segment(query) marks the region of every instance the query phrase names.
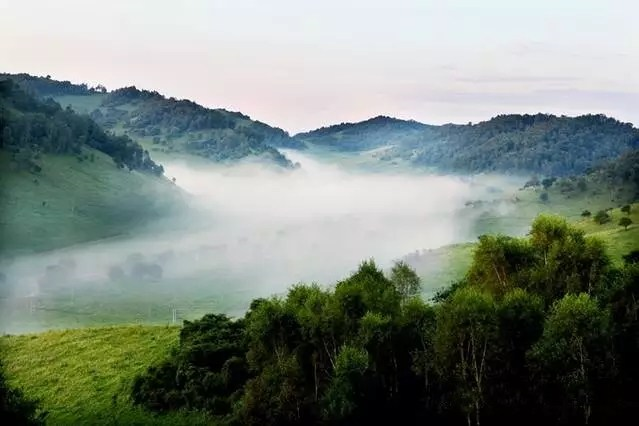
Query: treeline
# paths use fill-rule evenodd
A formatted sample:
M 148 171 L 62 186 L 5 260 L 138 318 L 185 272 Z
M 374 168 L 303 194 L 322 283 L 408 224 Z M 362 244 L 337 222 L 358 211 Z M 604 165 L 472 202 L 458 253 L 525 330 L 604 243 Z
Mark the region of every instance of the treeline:
M 77 156 L 80 161 L 91 161 L 92 157 L 83 151 L 84 148 L 94 148 L 110 156 L 118 166 L 150 172 L 161 176 L 164 168 L 151 160 L 148 152 L 127 136 L 114 136 L 104 131 L 89 117 L 79 115 L 69 109 L 64 109 L 51 99 L 39 100 L 30 95 L 10 79 L 0 79 L 0 149 L 10 151 L 15 163 L 37 173 L 41 168 L 39 160 L 40 153 L 72 154 Z
M 371 261 L 362 263 L 357 271 L 331 289 L 313 285 L 295 285 L 284 298 L 256 299 L 243 318 L 235 320 L 214 313 L 184 325 L 174 354 L 135 379 L 131 390 L 134 402 L 157 412 L 184 409 L 208 411 L 224 424 L 260 425 L 355 424 L 442 424 L 451 425 L 508 424 L 604 424 L 627 423 L 639 410 L 639 265 L 631 255 L 623 267 L 612 264 L 601 241 L 588 237 L 557 217 L 541 216 L 534 221 L 529 237 L 481 236 L 465 279 L 440 292 L 431 305 L 419 298 L 419 278 L 403 263 L 396 264 L 388 277 Z
M 280 153 L 272 147 L 300 148 L 304 146 L 293 139 L 284 131 L 253 120 L 243 114 L 230 112 L 222 109 L 209 109 L 188 100 L 178 100 L 174 98 L 166 98 L 157 92 L 151 92 L 131 87 L 127 87 L 110 92 L 102 102 L 105 107 L 116 107 L 133 104 L 132 111 L 124 118 L 124 127 L 131 130 L 135 135 L 161 137 L 169 140 L 185 136 L 189 141 L 187 149 L 213 155 L 217 160 L 239 158 L 249 155 L 259 155 L 265 153 L 276 156 Z
M 76 84 L 66 81 L 60 81 L 52 79 L 48 76 L 44 77 L 35 77 L 25 73 L 17 74 L 12 74 L 0 73 L 0 79 L 10 79 L 14 81 L 32 96 L 45 98 L 50 97 L 70 95 L 89 95 L 106 92 L 106 88 L 100 85 L 93 87 L 89 87 L 86 83 Z
M 639 130 L 628 123 L 623 123 L 603 115 L 586 115 L 572 118 L 545 114 L 534 115 L 503 115 L 475 125 L 459 126 L 447 125 L 440 129 L 440 139 L 443 143 L 434 144 L 417 153 L 414 161 L 419 164 L 433 165 L 440 164 L 441 167 L 472 172 L 491 171 L 502 171 L 513 172 L 528 171 L 551 176 L 563 176 L 581 173 L 605 160 L 617 157 L 631 148 L 639 146 Z
M 413 121 L 407 121 L 385 116 L 379 116 L 357 123 L 345 123 L 324 127 L 308 132 L 296 134 L 295 138 L 307 143 L 327 146 L 340 151 L 355 151 L 368 150 L 389 145 L 407 145 L 421 139 L 430 126 Z
M 419 166 L 430 166 L 457 172 L 480 172 L 535 173 L 547 176 L 564 176 L 581 174 L 605 160 L 612 159 L 639 145 L 639 130 L 628 123 L 623 123 L 603 115 L 586 115 L 572 118 L 545 114 L 525 115 L 501 115 L 479 124 L 431 126 L 422 125 L 418 123 L 380 117 L 359 123 L 338 125 L 295 136 L 305 142 L 329 146 L 341 150 L 361 150 L 393 145 L 380 159 L 387 160 L 402 159 Z

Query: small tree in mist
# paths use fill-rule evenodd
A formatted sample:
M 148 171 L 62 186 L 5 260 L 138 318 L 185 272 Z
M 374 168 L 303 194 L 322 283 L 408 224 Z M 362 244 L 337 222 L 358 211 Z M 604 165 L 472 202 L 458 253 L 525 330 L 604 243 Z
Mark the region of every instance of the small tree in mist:
M 610 222 L 611 218 L 609 214 L 605 211 L 600 209 L 594 217 L 594 221 L 599 224 L 604 224 Z
M 621 207 L 621 212 L 626 213 L 628 215 L 630 214 L 631 210 L 631 206 L 628 204 Z
M 419 294 L 421 287 L 420 279 L 412 268 L 404 261 L 396 261 L 391 271 L 391 282 L 400 295 L 403 303 L 410 298 Z
M 628 217 L 622 217 L 619 222 L 618 224 L 623 227 L 627 232 L 628 227 L 633 223 L 631 219 Z

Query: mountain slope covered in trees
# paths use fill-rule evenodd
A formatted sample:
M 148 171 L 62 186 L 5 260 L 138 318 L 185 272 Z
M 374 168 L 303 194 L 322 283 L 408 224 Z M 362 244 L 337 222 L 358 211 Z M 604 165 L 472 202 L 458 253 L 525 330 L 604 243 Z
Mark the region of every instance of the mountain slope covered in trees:
M 639 130 L 630 125 L 602 115 L 589 115 L 571 117 L 537 114 L 533 115 L 501 115 L 487 121 L 475 124 L 434 126 L 384 117 L 379 117 L 359 123 L 347 123 L 297 135 L 295 137 L 309 144 L 341 151 L 354 151 L 388 147 L 378 158 L 382 161 L 404 160 L 413 165 L 431 167 L 446 171 L 475 173 L 479 172 L 534 173 L 550 176 L 563 176 L 582 173 L 603 161 L 617 157 L 630 149 L 639 147 Z
M 9 76 L 22 86 L 43 98 L 51 97 L 64 105 L 69 105 L 80 112 L 87 113 L 99 124 L 119 134 L 126 134 L 141 142 L 152 151 L 167 153 L 185 153 L 201 156 L 218 162 L 235 161 L 250 157 L 263 158 L 287 168 L 292 165 L 276 148 L 290 148 L 303 149 L 304 145 L 282 130 L 251 119 L 246 115 L 221 109 L 209 109 L 190 101 L 166 97 L 154 91 L 141 90 L 131 86 L 108 92 L 103 87 L 91 88 L 84 84 L 79 85 L 23 74 Z
M 20 251 L 40 251 L 120 234 L 146 223 L 149 219 L 161 217 L 178 205 L 179 190 L 162 176 L 163 168 L 152 160 L 148 152 L 127 136 L 115 136 L 105 131 L 90 118 L 62 108 L 52 100 L 39 100 L 26 93 L 10 80 L 0 80 L 0 195 L 2 202 L 0 209 L 0 250 L 5 254 Z

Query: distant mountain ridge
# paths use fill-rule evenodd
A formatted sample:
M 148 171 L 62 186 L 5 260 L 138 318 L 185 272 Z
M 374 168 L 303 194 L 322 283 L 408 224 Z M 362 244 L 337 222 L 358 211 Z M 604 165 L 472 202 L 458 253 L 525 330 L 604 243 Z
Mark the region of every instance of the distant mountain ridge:
M 639 146 L 639 130 L 629 123 L 624 123 L 601 114 L 570 117 L 545 114 L 512 114 L 497 116 L 487 121 L 465 125 L 449 124 L 437 126 L 385 117 L 378 117 L 358 123 L 345 123 L 299 134 L 294 137 L 310 145 L 320 146 L 338 151 L 363 151 L 384 147 L 388 147 L 379 159 L 388 162 L 402 160 L 416 166 L 434 167 L 440 170 L 469 173 L 493 172 L 541 174 L 551 176 L 565 176 L 583 173 L 604 161 L 616 158 L 628 151 Z
M 479 123 L 432 125 L 380 115 L 361 122 L 336 124 L 292 136 L 283 130 L 252 119 L 238 112 L 206 108 L 191 101 L 168 98 L 155 91 L 141 90 L 131 86 L 109 92 L 102 86 L 93 87 L 24 74 L 6 75 L 41 97 L 51 97 L 62 104 L 91 115 L 94 120 L 113 132 L 131 136 L 151 152 L 195 154 L 218 162 L 231 162 L 253 157 L 265 158 L 281 166 L 290 167 L 291 163 L 277 148 L 299 149 L 319 147 L 341 153 L 357 153 L 375 150 L 374 161 L 381 165 L 402 163 L 419 168 L 433 168 L 444 172 L 530 174 L 549 176 L 569 176 L 581 174 L 603 162 L 615 159 L 629 150 L 639 147 L 639 129 L 602 114 L 593 114 L 571 117 L 542 114 L 516 114 L 500 115 Z

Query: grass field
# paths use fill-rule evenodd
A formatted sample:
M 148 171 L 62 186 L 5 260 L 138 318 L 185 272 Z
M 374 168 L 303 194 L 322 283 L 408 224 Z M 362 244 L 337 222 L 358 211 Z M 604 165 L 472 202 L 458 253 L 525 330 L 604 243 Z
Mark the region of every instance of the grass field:
M 627 230 L 618 225 L 620 218 L 627 215 L 617 207 L 610 210 L 611 221 L 601 226 L 591 218 L 583 218 L 580 213 L 587 208 L 593 215 L 599 210 L 608 209 L 611 204 L 607 197 L 577 197 L 566 200 L 555 193 L 555 202 L 540 203 L 532 196 L 522 196 L 522 201 L 518 204 L 514 214 L 502 217 L 489 216 L 479 220 L 477 224 L 478 233 L 502 233 L 511 234 L 506 230 L 526 229 L 539 213 L 558 214 L 564 217 L 577 226 L 585 231 L 587 235 L 599 238 L 605 243 L 612 261 L 618 264 L 622 264 L 622 256 L 633 250 L 639 249 L 639 203 L 632 204 L 630 218 L 633 223 Z M 422 280 L 425 295 L 430 296 L 437 290 L 457 280 L 461 279 L 471 263 L 474 243 L 449 245 L 420 252 L 418 256 L 408 256 L 409 263 L 415 268 Z
M 24 170 L 11 170 L 10 159 L 7 152 L 0 152 L 0 196 L 2 200 L 0 220 L 0 233 L 2 237 L 0 251 L 4 255 L 47 250 L 114 236 L 148 223 L 149 219 L 161 217 L 176 190 L 168 181 L 137 172 L 125 171 L 117 168 L 109 156 L 94 150 L 86 150 L 87 155 L 93 155 L 94 161 L 85 160 L 81 162 L 69 155 L 42 155 L 42 171 L 36 175 Z
M 152 364 L 164 358 L 177 341 L 179 328 L 175 327 L 123 326 L 106 328 L 88 328 L 64 331 L 54 331 L 33 335 L 11 336 L 1 338 L 4 362 L 10 382 L 21 387 L 28 396 L 39 399 L 43 408 L 49 412 L 47 423 L 53 425 L 185 425 L 208 424 L 207 419 L 202 415 L 181 413 L 168 416 L 156 416 L 133 406 L 127 397 L 132 378 Z

